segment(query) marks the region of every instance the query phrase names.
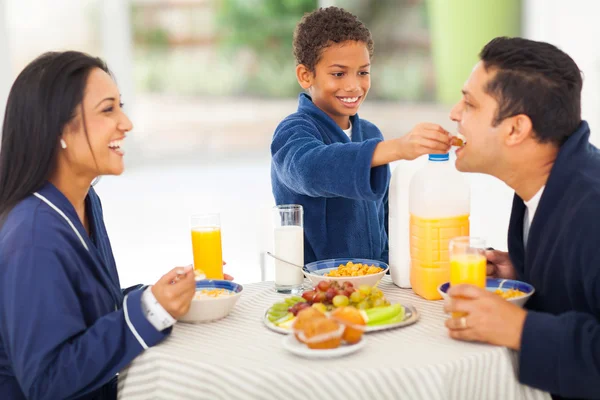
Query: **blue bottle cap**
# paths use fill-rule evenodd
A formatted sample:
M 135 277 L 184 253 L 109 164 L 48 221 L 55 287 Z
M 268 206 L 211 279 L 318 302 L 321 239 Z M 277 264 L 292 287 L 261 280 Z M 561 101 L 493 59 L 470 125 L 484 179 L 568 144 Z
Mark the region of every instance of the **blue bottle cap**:
M 449 159 L 449 153 L 445 153 L 447 154 L 430 154 L 429 156 L 429 160 L 438 162 L 441 161 L 448 161 Z

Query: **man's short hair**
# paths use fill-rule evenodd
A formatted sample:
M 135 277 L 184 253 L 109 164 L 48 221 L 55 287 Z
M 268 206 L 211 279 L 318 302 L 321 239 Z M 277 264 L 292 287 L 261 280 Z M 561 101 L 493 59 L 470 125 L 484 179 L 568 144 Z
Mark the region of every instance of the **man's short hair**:
M 551 142 L 560 146 L 577 128 L 581 121 L 581 101 L 582 79 L 581 72 L 572 58 L 564 52 L 551 44 L 520 38 L 498 37 L 489 42 L 482 50 L 479 56 L 486 70 L 496 73 L 486 86 L 486 92 L 496 99 L 499 106 L 493 125 L 497 125 L 506 118 L 520 114 L 526 114 L 531 120 L 537 141 L 544 143 Z

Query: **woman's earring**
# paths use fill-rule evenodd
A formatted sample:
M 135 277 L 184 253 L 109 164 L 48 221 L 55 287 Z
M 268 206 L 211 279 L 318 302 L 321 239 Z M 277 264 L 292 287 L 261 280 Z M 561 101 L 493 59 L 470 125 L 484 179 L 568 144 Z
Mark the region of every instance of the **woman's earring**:
M 61 139 L 60 142 L 62 149 L 66 149 L 67 147 L 67 145 L 65 141 L 63 140 L 65 139 Z

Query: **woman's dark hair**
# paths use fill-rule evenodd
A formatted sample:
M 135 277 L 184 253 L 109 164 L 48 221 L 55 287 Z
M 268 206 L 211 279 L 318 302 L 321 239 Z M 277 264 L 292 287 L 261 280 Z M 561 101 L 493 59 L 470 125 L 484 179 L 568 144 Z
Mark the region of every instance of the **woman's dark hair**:
M 3 125 L 0 152 L 0 222 L 17 203 L 42 187 L 54 171 L 62 133 L 67 125 L 76 117 L 78 106 L 82 103 L 88 76 L 93 69 L 98 68 L 110 74 L 106 64 L 100 59 L 80 52 L 69 51 L 65 52 L 51 52 L 43 54 L 27 65 L 14 82 L 8 97 Z M 85 116 L 82 109 L 82 123 L 87 137 L 85 126 Z
M 521 38 L 498 37 L 489 42 L 480 53 L 480 57 L 486 69 L 496 71 L 485 90 L 498 101 L 499 107 L 494 123 L 496 125 L 506 118 L 519 114 L 524 114 L 530 117 L 538 141 L 544 143 L 549 142 L 559 146 L 575 131 L 581 122 L 581 102 L 582 80 L 581 72 L 572 58 L 553 45 Z

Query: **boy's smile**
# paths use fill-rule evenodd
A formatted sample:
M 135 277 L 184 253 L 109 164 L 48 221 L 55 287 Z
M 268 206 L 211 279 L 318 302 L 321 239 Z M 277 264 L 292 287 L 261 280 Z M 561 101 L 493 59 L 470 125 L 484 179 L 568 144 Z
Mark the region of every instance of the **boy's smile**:
M 352 109 L 356 108 L 357 109 L 361 101 L 363 96 L 348 97 L 344 97 L 338 96 L 338 99 L 341 101 L 343 106 Z
M 360 105 L 364 100 L 370 88 L 370 60 L 368 48 L 365 43 L 358 41 L 348 41 L 341 43 L 334 43 L 324 49 L 321 54 L 321 58 L 315 66 L 314 72 L 309 71 L 301 65 L 298 66 L 298 75 L 301 85 L 308 90 L 315 105 L 326 113 L 343 129 L 349 129 L 349 117 L 356 114 Z

